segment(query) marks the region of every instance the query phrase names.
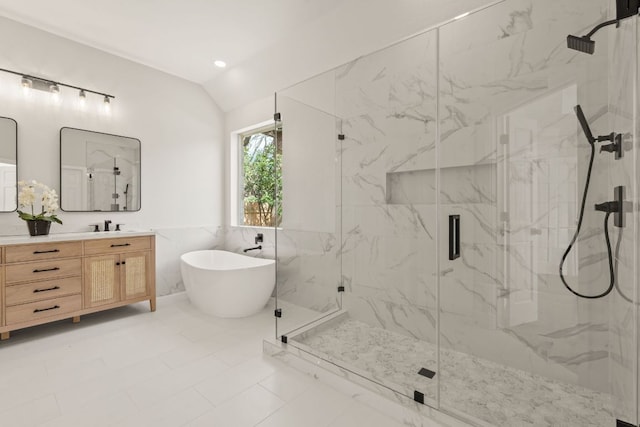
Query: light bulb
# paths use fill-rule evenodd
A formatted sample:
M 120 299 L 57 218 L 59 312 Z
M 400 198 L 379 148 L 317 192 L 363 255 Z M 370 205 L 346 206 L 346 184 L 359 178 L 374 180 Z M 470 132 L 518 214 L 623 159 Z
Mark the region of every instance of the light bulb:
M 22 77 L 21 81 L 22 89 L 23 87 L 23 92 L 25 96 L 29 95 L 30 91 L 31 87 L 32 89 L 33 82 L 32 80 L 26 77 Z
M 86 106 L 86 94 L 84 90 L 82 89 L 80 89 L 79 94 L 79 107 L 80 109 L 84 109 Z
M 225 61 L 220 60 L 216 60 L 215 62 L 214 60 L 214 65 L 217 67 L 221 68 L 225 68 L 227 64 L 226 63 Z
M 61 100 L 59 94 L 60 90 L 58 85 L 54 83 L 50 85 L 49 86 L 49 91 L 50 91 L 52 95 L 52 99 L 54 104 L 59 104 Z
M 109 97 L 105 95 L 103 103 L 104 103 L 104 108 L 107 113 L 109 113 L 111 110 L 110 98 Z

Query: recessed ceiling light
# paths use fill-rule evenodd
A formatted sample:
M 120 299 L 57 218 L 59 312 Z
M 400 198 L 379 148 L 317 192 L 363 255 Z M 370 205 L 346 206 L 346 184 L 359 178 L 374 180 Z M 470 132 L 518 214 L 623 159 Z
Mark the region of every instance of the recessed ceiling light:
M 215 62 L 214 60 L 214 65 L 220 68 L 222 68 L 226 67 L 226 62 L 225 62 L 221 60 L 216 60 Z

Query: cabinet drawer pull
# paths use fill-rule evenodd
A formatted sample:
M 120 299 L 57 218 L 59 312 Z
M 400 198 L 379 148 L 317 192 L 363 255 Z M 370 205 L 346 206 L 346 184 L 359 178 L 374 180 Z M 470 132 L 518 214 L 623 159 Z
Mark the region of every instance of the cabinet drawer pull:
M 40 254 L 53 253 L 57 253 L 61 251 L 58 249 L 54 249 L 52 250 L 38 251 L 34 251 L 33 254 L 35 255 Z
M 117 247 L 124 247 L 132 245 L 129 243 L 125 243 L 123 244 L 111 244 L 111 246 L 112 248 Z
M 52 271 L 56 271 L 61 269 L 58 267 L 52 267 L 54 268 L 44 269 L 37 269 L 33 270 L 33 273 L 47 272 Z
M 59 286 L 55 286 L 53 287 L 42 289 L 36 289 L 32 292 L 34 293 L 37 293 L 42 292 L 56 290 L 60 289 L 60 287 Z
M 36 309 L 35 308 L 34 313 L 37 313 L 52 310 L 61 308 L 60 307 L 59 305 L 55 305 L 55 306 L 47 308 L 41 309 Z

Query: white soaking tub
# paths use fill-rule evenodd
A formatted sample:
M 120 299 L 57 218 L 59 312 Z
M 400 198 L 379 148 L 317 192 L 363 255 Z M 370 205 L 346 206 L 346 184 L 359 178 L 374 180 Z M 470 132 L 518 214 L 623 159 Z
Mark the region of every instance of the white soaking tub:
M 203 250 L 186 253 L 181 256 L 181 270 L 182 276 L 189 300 L 199 309 L 204 312 L 215 316 L 233 318 L 249 316 L 258 312 L 263 309 L 272 294 L 275 284 L 275 260 L 262 259 L 220 250 Z

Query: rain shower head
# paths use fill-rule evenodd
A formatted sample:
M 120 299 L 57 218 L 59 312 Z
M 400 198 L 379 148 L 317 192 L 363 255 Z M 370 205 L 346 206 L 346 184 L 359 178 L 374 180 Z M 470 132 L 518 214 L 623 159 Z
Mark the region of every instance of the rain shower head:
M 591 38 L 598 30 L 606 26 L 616 24 L 620 21 L 618 19 L 614 19 L 602 23 L 593 28 L 590 32 L 585 35 L 581 37 L 573 35 L 567 35 L 567 47 L 571 49 L 579 51 L 584 53 L 593 54 L 595 49 L 595 42 Z
M 591 38 L 598 30 L 606 26 L 615 24 L 618 26 L 620 21 L 627 18 L 638 14 L 640 10 L 640 0 L 616 0 L 616 19 L 610 20 L 602 23 L 593 28 L 589 33 L 581 37 L 573 35 L 567 36 L 567 47 L 573 50 L 585 53 L 593 54 L 595 49 L 595 42 Z
M 576 114 L 585 135 L 589 143 L 592 144 L 596 142 L 596 140 L 593 136 L 588 123 L 580 105 L 576 105 L 574 108 Z
M 574 50 L 585 53 L 593 54 L 595 49 L 595 42 L 590 39 L 589 37 L 585 36 L 580 37 L 572 35 L 567 35 L 567 47 Z

